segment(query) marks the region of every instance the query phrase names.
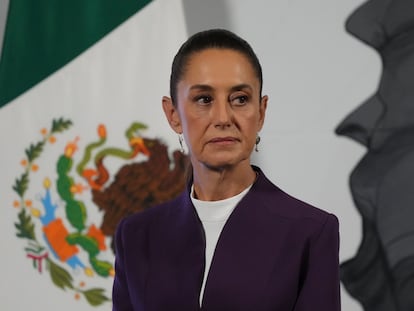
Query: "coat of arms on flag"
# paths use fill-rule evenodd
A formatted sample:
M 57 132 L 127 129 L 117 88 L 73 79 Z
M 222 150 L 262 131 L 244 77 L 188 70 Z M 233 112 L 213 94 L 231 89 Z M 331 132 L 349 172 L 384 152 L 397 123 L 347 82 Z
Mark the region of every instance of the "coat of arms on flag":
M 134 122 L 125 130 L 125 141 L 123 146 L 106 146 L 106 139 L 108 134 L 104 123 L 97 126 L 96 140 L 83 144 L 85 148 L 80 148 L 81 137 L 77 136 L 63 142 L 63 134 L 73 127 L 73 122 L 67 119 L 59 118 L 53 120 L 50 129 L 44 128 L 39 130 L 40 140 L 29 144 L 21 161 L 22 173 L 16 177 L 13 187 L 16 197 L 13 204 L 17 211 L 15 222 L 16 236 L 25 240 L 24 253 L 39 273 L 49 275 L 54 285 L 65 290 L 72 291 L 76 300 L 82 296 L 92 305 L 99 305 L 109 300 L 110 296 L 104 288 L 91 285 L 89 280 L 95 278 L 110 278 L 114 275 L 112 238 L 115 232 L 116 226 L 122 217 L 145 209 L 174 197 L 184 188 L 184 171 L 187 163 L 186 156 L 177 150 L 173 152 L 173 157 L 170 161 L 167 145 L 159 139 L 152 139 L 141 135 L 147 127 L 144 123 Z M 59 149 L 57 158 L 53 160 L 49 157 L 50 165 L 43 167 L 36 162 L 51 148 Z M 121 168 L 117 171 L 112 171 L 107 163 L 111 160 L 116 160 Z M 95 210 L 95 217 L 91 217 L 92 210 Z M 42 180 L 41 184 L 32 180 Z M 41 175 L 33 179 L 33 175 Z M 134 158 L 133 162 L 125 163 Z

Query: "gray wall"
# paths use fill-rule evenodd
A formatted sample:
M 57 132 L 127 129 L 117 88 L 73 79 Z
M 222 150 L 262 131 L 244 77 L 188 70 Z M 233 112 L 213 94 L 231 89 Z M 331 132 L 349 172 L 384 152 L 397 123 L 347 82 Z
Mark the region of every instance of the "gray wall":
M 227 1 L 217 0 L 204 1 L 200 0 L 182 0 L 185 15 L 188 34 L 191 35 L 199 31 L 210 28 L 218 28 L 233 29 L 231 18 L 229 3 Z
M 7 15 L 9 0 L 0 0 L 0 52 L 2 48 L 4 31 L 5 23 Z

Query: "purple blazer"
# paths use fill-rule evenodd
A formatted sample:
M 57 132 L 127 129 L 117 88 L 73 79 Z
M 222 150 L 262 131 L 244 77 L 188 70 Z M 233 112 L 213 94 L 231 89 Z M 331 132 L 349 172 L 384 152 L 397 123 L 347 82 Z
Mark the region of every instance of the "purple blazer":
M 203 278 L 205 261 L 205 240 L 203 228 L 190 199 L 188 189 L 174 200 L 123 219 L 118 227 L 116 235 L 116 273 L 113 286 L 113 311 L 147 311 L 164 310 L 191 311 L 198 310 L 219 311 L 245 310 L 254 311 L 268 310 L 283 311 L 340 311 L 339 260 L 338 255 L 339 245 L 338 221 L 336 217 L 289 196 L 269 181 L 259 169 L 255 168 L 259 173 L 258 179 L 230 216 L 220 235 L 207 279 L 201 309 L 199 305 L 199 296 Z

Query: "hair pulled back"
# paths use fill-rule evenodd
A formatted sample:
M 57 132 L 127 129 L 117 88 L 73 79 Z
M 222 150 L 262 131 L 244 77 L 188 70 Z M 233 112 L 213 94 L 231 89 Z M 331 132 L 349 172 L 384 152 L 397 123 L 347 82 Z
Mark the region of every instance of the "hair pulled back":
M 232 32 L 224 29 L 211 29 L 209 30 L 199 32 L 190 37 L 179 49 L 173 60 L 170 81 L 170 94 L 172 101 L 175 106 L 177 105 L 177 85 L 184 75 L 189 59 L 193 54 L 210 48 L 223 49 L 230 49 L 238 52 L 244 55 L 252 65 L 260 84 L 260 97 L 262 92 L 262 85 L 263 81 L 262 74 L 262 69 L 258 58 L 249 43 Z

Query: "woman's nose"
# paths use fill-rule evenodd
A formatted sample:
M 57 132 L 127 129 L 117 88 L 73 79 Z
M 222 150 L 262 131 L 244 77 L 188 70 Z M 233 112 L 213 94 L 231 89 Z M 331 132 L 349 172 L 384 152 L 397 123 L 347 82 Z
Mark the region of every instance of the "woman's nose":
M 216 102 L 213 109 L 213 121 L 215 126 L 218 127 L 227 127 L 231 125 L 232 121 L 232 117 L 233 113 L 230 105 L 227 100 L 222 100 Z

